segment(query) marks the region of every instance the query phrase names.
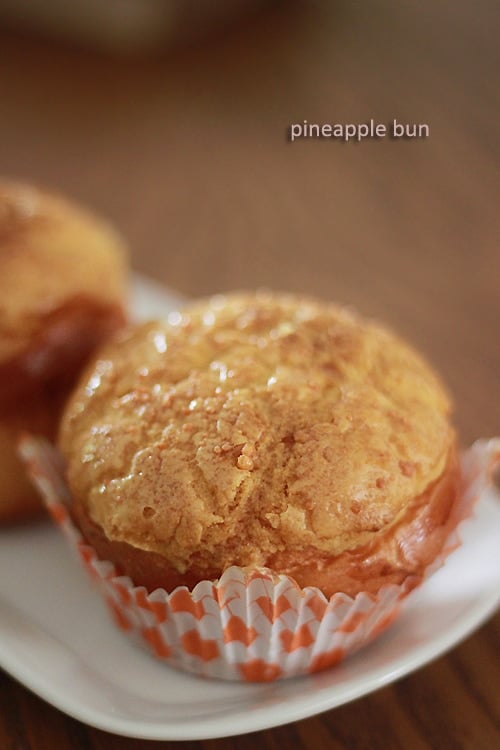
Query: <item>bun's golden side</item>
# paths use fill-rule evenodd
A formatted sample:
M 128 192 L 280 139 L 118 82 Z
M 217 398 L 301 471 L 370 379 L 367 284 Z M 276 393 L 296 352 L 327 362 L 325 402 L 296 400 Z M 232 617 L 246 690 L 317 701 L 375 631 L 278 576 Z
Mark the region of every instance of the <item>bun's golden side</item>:
M 74 382 L 82 366 L 96 346 L 124 323 L 124 308 L 126 261 L 123 245 L 117 235 L 107 224 L 69 202 L 29 186 L 0 181 L 0 444 L 0 521 L 28 514 L 39 502 L 25 480 L 15 453 L 15 441 L 20 429 L 31 429 L 54 438 L 62 400 Z
M 0 368 L 17 366 L 35 372 L 34 377 L 42 374 L 50 353 L 43 354 L 45 341 L 56 338 L 68 314 L 72 328 L 84 328 L 83 311 L 94 317 L 123 317 L 126 270 L 126 259 L 122 242 L 110 225 L 71 203 L 32 187 L 0 181 Z M 88 333 L 93 332 L 95 320 L 87 324 Z M 60 339 L 67 339 L 69 331 L 61 332 Z M 50 360 L 47 367 L 54 367 Z
M 339 307 L 289 295 L 258 294 L 217 297 L 170 317 L 170 323 L 150 322 L 103 349 L 83 377 L 64 414 L 59 443 L 65 457 L 75 516 L 97 551 L 118 563 L 139 584 L 165 587 L 219 576 L 228 565 L 264 566 L 293 575 L 301 585 L 319 585 L 323 592 L 369 590 L 412 573 L 418 576 L 443 544 L 458 482 L 454 434 L 448 419 L 449 399 L 440 382 L 420 356 L 392 333 Z

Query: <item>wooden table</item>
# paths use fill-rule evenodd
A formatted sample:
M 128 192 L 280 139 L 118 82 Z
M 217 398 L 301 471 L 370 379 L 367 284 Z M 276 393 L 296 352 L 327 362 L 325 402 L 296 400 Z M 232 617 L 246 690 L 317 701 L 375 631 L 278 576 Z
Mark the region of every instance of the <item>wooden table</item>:
M 130 242 L 133 265 L 189 296 L 258 285 L 303 291 L 347 302 L 390 323 L 427 353 L 448 382 L 456 400 L 456 423 L 464 443 L 499 431 L 499 260 L 498 43 L 499 6 L 497 0 L 463 3 L 445 0 L 422 4 L 403 0 L 357 3 L 339 2 L 274 6 L 227 33 L 157 56 L 115 59 L 4 32 L 0 39 L 0 148 L 2 173 L 57 187 L 114 219 Z M 326 714 L 279 729 L 233 739 L 186 743 L 186 747 L 225 750 L 232 748 L 384 748 L 463 748 L 491 750 L 500 740 L 499 619 L 498 615 L 451 653 L 393 686 Z M 128 750 L 161 746 L 108 735 L 65 717 L 4 675 L 0 677 L 0 748 L 7 750 Z M 397 121 L 429 124 L 429 138 L 366 140 L 358 144 L 326 139 L 287 140 L 287 128 L 292 122 L 357 123 L 371 119 L 383 123 Z

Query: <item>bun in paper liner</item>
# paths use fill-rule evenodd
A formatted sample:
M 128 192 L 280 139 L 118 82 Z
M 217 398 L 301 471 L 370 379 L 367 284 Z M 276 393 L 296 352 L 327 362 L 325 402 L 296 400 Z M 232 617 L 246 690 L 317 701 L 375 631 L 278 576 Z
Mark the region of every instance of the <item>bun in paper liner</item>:
M 360 592 L 354 599 L 340 592 L 327 599 L 318 588 L 309 587 L 302 589 L 290 578 L 267 569 L 228 568 L 218 581 L 201 581 L 191 591 L 181 586 L 169 593 L 159 588 L 149 594 L 144 587 L 134 585 L 128 577 L 120 576 L 112 562 L 99 559 L 95 551 L 86 542 L 72 520 L 68 509 L 70 498 L 63 476 L 62 460 L 58 452 L 45 440 L 24 436 L 20 444 L 20 451 L 32 480 L 39 490 L 50 513 L 100 588 L 118 626 L 148 648 L 157 657 L 172 666 L 203 676 L 242 681 L 267 681 L 314 672 L 332 666 L 382 633 L 396 618 L 403 600 L 421 580 L 411 576 L 400 585 L 386 585 L 375 595 Z M 471 514 L 475 502 L 491 483 L 493 471 L 500 458 L 500 438 L 480 440 L 461 455 L 462 486 L 459 500 L 454 504 L 454 528 L 441 552 L 424 573 L 427 578 L 460 543 L 458 525 Z

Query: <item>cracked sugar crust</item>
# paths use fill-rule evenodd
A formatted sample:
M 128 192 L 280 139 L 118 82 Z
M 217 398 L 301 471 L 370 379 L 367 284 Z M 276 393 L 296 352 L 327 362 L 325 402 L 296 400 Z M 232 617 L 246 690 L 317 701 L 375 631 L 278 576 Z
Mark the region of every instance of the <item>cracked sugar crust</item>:
M 143 324 L 105 347 L 85 372 L 65 411 L 58 441 L 67 462 L 67 474 L 77 513 L 101 528 L 108 539 L 161 555 L 180 573 L 194 569 L 219 575 L 228 565 L 263 565 L 280 554 L 337 555 L 363 547 L 396 526 L 416 501 L 444 472 L 456 440 L 448 418 L 449 398 L 432 369 L 413 349 L 381 326 L 339 307 L 307 298 L 262 292 L 219 296 L 170 315 L 168 321 Z

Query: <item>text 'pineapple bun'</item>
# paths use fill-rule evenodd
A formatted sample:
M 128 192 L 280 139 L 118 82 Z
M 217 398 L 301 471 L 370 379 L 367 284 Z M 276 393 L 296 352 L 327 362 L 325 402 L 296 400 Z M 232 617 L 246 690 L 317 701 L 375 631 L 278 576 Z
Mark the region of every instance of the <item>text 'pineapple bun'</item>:
M 83 376 L 65 411 L 58 443 L 67 463 L 67 476 L 73 498 L 73 512 L 85 536 L 101 556 L 111 560 L 138 585 L 166 588 L 216 578 L 230 565 L 261 566 L 293 576 L 301 586 L 317 586 L 328 596 L 335 592 L 375 591 L 384 583 L 399 583 L 411 574 L 417 579 L 443 546 L 458 483 L 454 432 L 449 424 L 449 400 L 439 380 L 423 359 L 402 341 L 379 325 L 336 306 L 306 298 L 263 293 L 220 296 L 170 315 L 168 321 L 144 324 L 104 347 Z

